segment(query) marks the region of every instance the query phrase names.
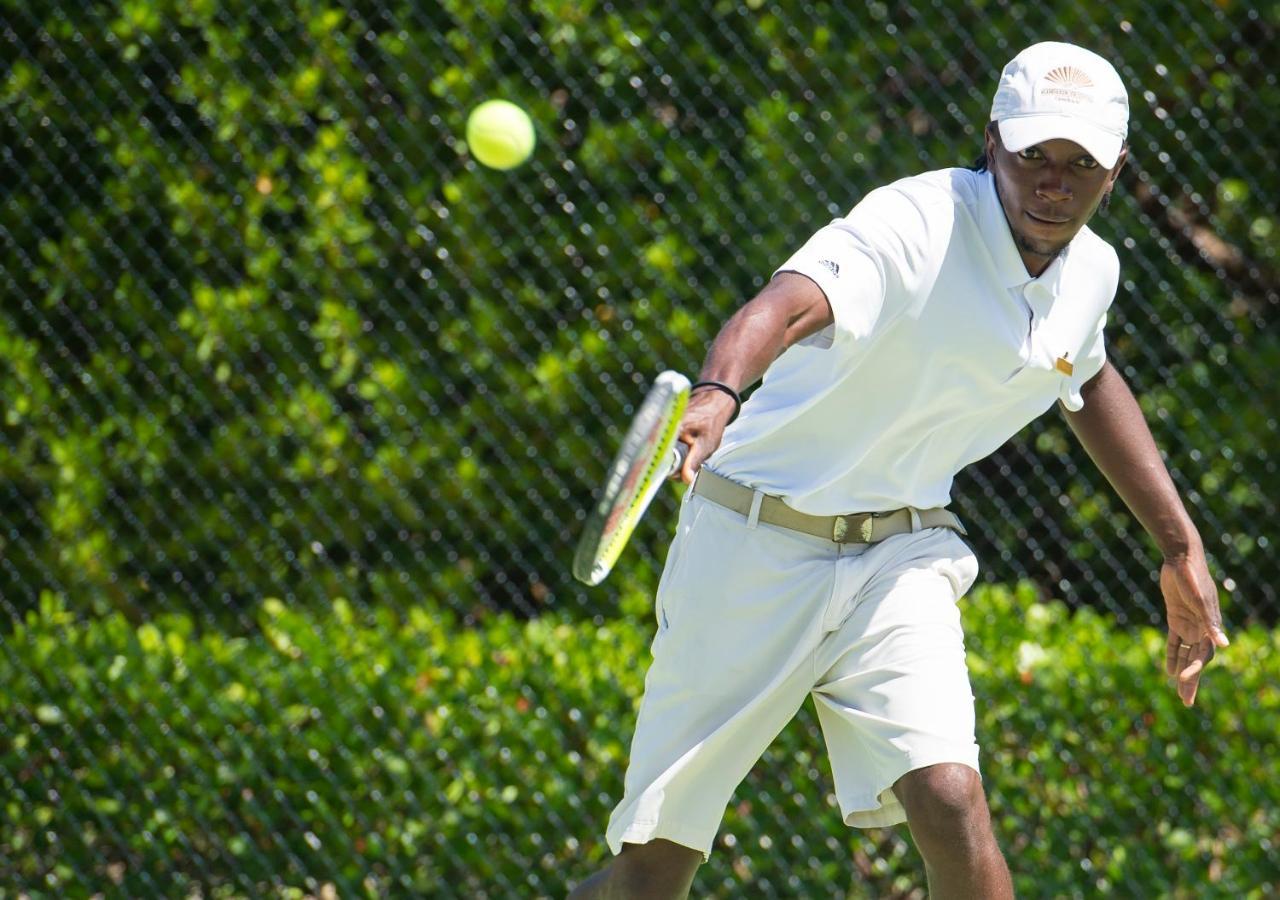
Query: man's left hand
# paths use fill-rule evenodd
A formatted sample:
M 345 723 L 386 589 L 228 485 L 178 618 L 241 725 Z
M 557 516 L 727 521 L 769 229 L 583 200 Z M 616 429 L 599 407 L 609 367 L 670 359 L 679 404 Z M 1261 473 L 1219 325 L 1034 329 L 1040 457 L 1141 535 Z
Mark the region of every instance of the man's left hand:
M 1202 551 L 1195 551 L 1185 555 L 1167 558 L 1160 571 L 1160 585 L 1166 603 L 1168 630 L 1165 668 L 1168 675 L 1176 680 L 1177 693 L 1186 707 L 1194 703 L 1201 675 L 1218 648 L 1224 648 L 1230 644 L 1223 628 L 1216 586 L 1208 570 Z

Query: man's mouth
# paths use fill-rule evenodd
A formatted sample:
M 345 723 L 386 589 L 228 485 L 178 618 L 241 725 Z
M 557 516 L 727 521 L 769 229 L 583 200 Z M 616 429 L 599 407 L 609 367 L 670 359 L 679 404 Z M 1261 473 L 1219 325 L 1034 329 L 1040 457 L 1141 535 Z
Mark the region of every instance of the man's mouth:
M 1070 217 L 1063 217 L 1044 214 L 1037 214 L 1026 210 L 1025 214 L 1032 220 L 1042 224 L 1053 226 L 1058 226 L 1066 224 L 1071 221 Z

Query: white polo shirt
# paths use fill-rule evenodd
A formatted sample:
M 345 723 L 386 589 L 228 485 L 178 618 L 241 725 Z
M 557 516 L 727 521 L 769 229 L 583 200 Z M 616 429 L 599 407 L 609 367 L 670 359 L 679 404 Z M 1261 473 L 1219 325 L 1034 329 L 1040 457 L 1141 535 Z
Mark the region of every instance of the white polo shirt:
M 823 227 L 779 269 L 809 276 L 827 294 L 835 324 L 786 350 L 772 365 L 707 464 L 721 474 L 784 499 L 797 510 L 817 515 L 947 505 L 954 476 L 965 466 L 988 455 L 1059 399 L 1072 411 L 1083 407 L 1079 388 L 1105 364 L 1103 329 L 1120 270 L 1113 248 L 1084 227 L 1038 279 L 1030 277 L 1018 253 L 989 173 L 949 168 L 908 178 L 871 192 L 846 216 Z

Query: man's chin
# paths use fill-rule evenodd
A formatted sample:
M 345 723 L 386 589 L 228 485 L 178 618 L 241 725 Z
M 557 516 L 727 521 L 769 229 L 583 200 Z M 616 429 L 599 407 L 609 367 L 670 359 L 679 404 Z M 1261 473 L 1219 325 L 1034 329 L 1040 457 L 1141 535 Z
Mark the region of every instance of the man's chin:
M 1068 245 L 1069 241 L 1052 243 L 1033 239 L 1020 232 L 1014 232 L 1015 243 L 1020 251 L 1028 254 L 1046 259 L 1053 259 Z

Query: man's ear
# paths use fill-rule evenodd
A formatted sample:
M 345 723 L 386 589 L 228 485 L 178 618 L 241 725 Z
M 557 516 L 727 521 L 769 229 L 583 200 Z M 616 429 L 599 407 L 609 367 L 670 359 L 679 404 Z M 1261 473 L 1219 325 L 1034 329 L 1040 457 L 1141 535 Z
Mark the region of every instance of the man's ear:
M 1113 186 L 1120 172 L 1123 168 L 1127 161 L 1128 155 L 1128 147 L 1126 143 L 1122 148 L 1115 165 L 1112 169 L 1108 181 L 1108 189 Z

